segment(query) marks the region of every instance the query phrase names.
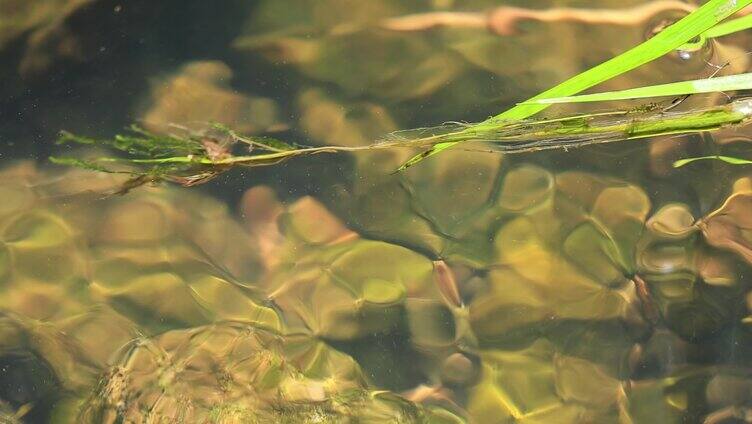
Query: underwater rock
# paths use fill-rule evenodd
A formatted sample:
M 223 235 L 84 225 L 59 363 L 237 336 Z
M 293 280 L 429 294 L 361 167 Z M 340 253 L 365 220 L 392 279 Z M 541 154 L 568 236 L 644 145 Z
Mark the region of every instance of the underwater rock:
M 59 211 L 50 205 L 34 185 L 39 183 L 41 176 L 33 166 L 27 163 L 4 169 L 0 174 L 0 192 L 4 200 L 0 210 L 0 309 L 11 311 L 34 319 L 57 319 L 80 311 L 82 297 L 78 295 L 84 289 L 87 270 L 86 245 L 77 228 Z
M 593 279 L 556 253 L 543 247 L 544 240 L 535 234 L 533 224 L 523 218 L 508 223 L 498 235 L 499 249 L 503 254 L 489 274 L 489 291 L 478 295 L 470 305 L 470 322 L 481 342 L 495 343 L 498 338 L 514 337 L 514 330 L 537 332 L 536 326 L 556 325 L 557 320 L 596 320 L 619 319 L 639 324 L 639 318 L 627 289 L 629 283 L 624 278 L 618 285 L 610 287 L 599 280 Z
M 350 230 L 336 217 L 329 212 L 326 207 L 312 197 L 303 197 L 292 204 L 282 218 L 282 225 L 287 236 L 311 246 L 332 244 L 349 239 L 357 238 L 358 234 Z
M 22 37 L 27 36 L 25 51 L 21 60 L 19 72 L 25 76 L 36 75 L 49 66 L 52 61 L 59 57 L 75 57 L 81 54 L 79 50 L 79 41 L 71 34 L 64 24 L 66 18 L 77 10 L 92 3 L 97 0 L 43 0 L 30 2 L 21 0 L 1 0 L 0 5 L 0 50 L 4 49 L 11 43 Z
M 616 379 L 603 373 L 600 367 L 587 361 L 559 355 L 549 342 L 541 340 L 522 350 L 512 351 L 485 350 L 481 355 L 483 366 L 479 383 L 472 389 L 468 403 L 468 412 L 475 417 L 494 417 L 494 422 L 504 423 L 587 422 L 605 422 L 616 421 L 618 414 L 617 402 L 622 384 Z
M 744 409 L 745 383 L 705 369 L 685 376 L 684 372 L 712 359 L 705 344 L 743 318 L 746 261 L 733 250 L 710 246 L 687 205 L 674 203 L 653 207 L 642 189 L 624 181 L 584 172 L 555 173 L 531 164 L 507 165 L 496 160 L 487 166 L 502 178 L 481 188 L 482 198 L 465 201 L 480 212 L 457 220 L 456 235 L 485 229 L 492 234 L 486 259 L 466 252 L 445 261 L 391 242 L 366 239 L 311 196 L 284 206 L 269 187 L 249 189 L 242 206 L 245 224 L 235 222 L 225 205 L 199 194 L 147 187 L 123 197 L 95 198 L 82 194 L 87 186 L 101 188 L 107 183 L 72 179 L 65 187 L 26 166 L 13 169 L 0 187 L 7 200 L 0 208 L 0 233 L 6 253 L 0 262 L 0 290 L 18 284 L 28 296 L 32 281 L 44 283 L 38 292 L 64 301 L 57 312 L 32 325 L 11 325 L 4 342 L 29 354 L 11 358 L 22 376 L 38 372 L 28 364 L 43 364 L 60 387 L 73 388 L 53 406 L 38 409 L 46 416 L 74 415 L 93 377 L 122 345 L 129 344 L 81 412 L 80 420 L 141 419 L 147 411 L 167 420 L 212 418 L 220 422 L 319 418 L 342 422 L 399 417 L 407 422 L 461 422 L 456 408 L 442 409 L 457 401 L 475 419 L 498 417 L 498 422 L 647 422 L 656 417 L 669 421 L 698 416 L 713 417 Z M 396 377 L 372 375 L 403 370 L 386 364 L 374 339 L 393 350 L 394 363 L 405 362 L 417 376 L 403 379 L 416 387 L 407 398 L 377 390 L 375 385 L 402 390 Z M 458 214 L 439 196 L 411 196 L 437 227 L 451 228 Z M 449 164 L 437 164 L 425 173 L 405 176 L 405 183 L 427 188 L 433 174 L 449 187 L 459 178 Z M 3 292 L 2 306 L 18 314 L 34 316 L 10 291 Z M 641 279 L 659 314 L 656 321 L 646 316 L 637 278 Z M 33 266 L 35 255 L 53 255 L 65 251 L 64 266 Z M 13 415 L 24 408 L 21 401 L 1 398 Z M 251 355 L 238 354 L 247 337 L 254 340 Z M 471 238 L 457 237 L 445 246 L 471 244 Z M 267 361 L 247 371 L 248 358 Z M 267 251 L 256 247 L 268 236 Z M 352 353 L 352 357 L 333 350 L 332 345 Z M 56 396 L 39 394 L 45 402 Z
M 581 334 L 562 336 L 559 341 L 537 340 L 525 348 L 512 350 L 486 349 L 481 353 L 482 368 L 480 381 L 471 389 L 467 412 L 474 417 L 494 417 L 494 422 L 506 423 L 527 422 L 534 423 L 625 422 L 642 423 L 665 422 L 693 422 L 714 416 L 743 417 L 748 399 L 749 383 L 744 372 L 735 372 L 733 367 L 705 366 L 700 358 L 688 355 L 687 343 L 667 331 L 662 331 L 648 342 L 649 356 L 658 355 L 642 365 L 645 369 L 629 378 L 616 366 L 619 356 L 608 358 L 598 358 L 582 344 L 590 341 Z M 602 332 L 597 338 L 602 344 L 612 336 Z M 565 346 L 561 342 L 568 339 L 570 346 Z M 691 348 L 700 351 L 702 345 Z M 704 422 L 730 422 L 720 420 Z
M 89 361 L 87 353 L 64 333 L 52 325 L 33 320 L 5 311 L 0 311 L 0 407 L 8 406 L 15 410 L 14 414 L 23 418 L 17 422 L 46 422 L 52 412 L 55 404 L 73 394 L 87 391 L 94 381 L 99 370 L 95 364 Z
M 718 408 L 736 405 L 743 405 L 747 403 L 752 396 L 752 379 L 744 375 L 736 375 L 731 373 L 717 374 L 708 382 L 706 389 L 706 395 L 708 403 L 713 407 Z
M 525 213 L 531 211 L 538 206 L 544 203 L 552 195 L 554 188 L 554 176 L 549 172 L 536 166 L 528 165 L 522 165 L 511 169 L 504 175 L 502 187 L 497 202 L 498 206 L 505 211 L 513 213 Z
M 670 372 L 660 371 L 661 376 L 631 381 L 628 393 L 628 412 L 632 422 L 638 423 L 667 422 L 702 422 L 706 424 L 715 424 L 748 421 L 750 416 L 749 400 L 750 396 L 750 380 L 744 367 L 729 364 L 721 366 L 694 364 L 685 364 Z
M 86 262 L 83 245 L 76 234 L 76 230 L 59 215 L 51 211 L 39 208 L 33 208 L 13 216 L 8 217 L 0 222 L 0 235 L 2 279 L 0 290 L 3 294 L 0 307 L 38 319 L 47 319 L 60 316 L 75 310 L 77 305 L 76 298 L 69 295 L 83 288 L 86 274 Z
M 309 257 L 292 257 L 294 261 L 288 264 L 283 263 L 269 282 L 269 296 L 290 318 L 290 324 L 293 328 L 303 326 L 318 336 L 335 339 L 352 339 L 375 333 L 393 331 L 400 322 L 402 306 L 407 296 L 431 286 L 432 265 L 429 260 L 404 248 L 384 243 L 361 240 L 355 240 L 319 250 Z
M 695 341 L 711 336 L 736 319 L 737 310 L 741 309 L 741 297 L 743 293 L 741 262 L 728 252 L 708 246 L 702 241 L 701 232 L 711 246 L 719 247 L 719 242 L 708 240 L 708 225 L 706 220 L 711 220 L 716 237 L 723 224 L 713 218 L 706 218 L 696 221 L 686 205 L 669 204 L 659 208 L 647 222 L 647 231 L 640 243 L 637 256 L 637 272 L 647 285 L 650 297 L 666 325 L 685 339 Z
M 500 171 L 500 159 L 497 155 L 485 153 L 461 152 L 453 155 L 451 151 L 446 159 L 439 158 L 426 163 L 427 166 L 408 170 L 401 184 L 410 196 L 410 204 L 413 214 L 424 218 L 434 227 L 436 232 L 450 236 L 446 238 L 474 239 L 472 234 L 485 229 L 473 221 L 481 217 L 484 209 L 491 203 L 497 189 L 497 181 Z M 441 257 L 452 258 L 448 251 Z M 480 219 L 481 223 L 486 224 L 486 220 Z
M 513 184 L 521 184 L 525 181 L 539 189 L 513 197 L 503 189 L 499 201 L 504 218 L 503 224 L 494 237 L 496 256 L 489 269 L 487 291 L 476 294 L 470 306 L 470 322 L 481 343 L 497 343 L 527 334 L 531 336 L 567 320 L 592 321 L 620 320 L 637 330 L 644 325 L 639 312 L 639 301 L 629 277 L 635 268 L 634 254 L 649 208 L 649 200 L 639 188 L 588 174 L 571 172 L 553 176 L 539 168 L 524 166 L 507 174 Z
M 136 323 L 107 305 L 101 304 L 89 305 L 80 313 L 51 322 L 52 326 L 63 334 L 69 342 L 77 346 L 80 351 L 85 352 L 85 357 L 79 360 L 101 369 L 107 364 L 112 354 L 141 333 Z
M 442 346 L 453 343 L 454 318 L 434 284 L 434 262 L 404 247 L 361 239 L 312 198 L 304 198 L 277 212 L 272 195 L 267 212 L 245 208 L 249 216 L 276 223 L 282 240 L 268 252 L 281 258 L 269 269 L 261 287 L 245 282 L 262 279 L 254 238 L 246 234 L 220 203 L 200 195 L 146 188 L 122 197 L 93 197 L 87 190 L 116 186 L 116 181 L 81 180 L 78 171 L 71 172 L 65 186 L 58 177 L 49 181 L 32 167 L 20 167 L 7 172 L 15 177 L 0 185 L 8 200 L 0 211 L 0 233 L 5 251 L 2 273 L 3 306 L 16 314 L 35 316 L 12 299 L 17 295 L 30 296 L 33 280 L 60 286 L 42 287 L 39 292 L 71 306 L 58 310 L 40 302 L 26 302 L 49 314 L 30 324 L 8 326 L 0 350 L 32 352 L 69 391 L 44 413 L 64 417 L 74 414 L 93 378 L 117 352 L 130 342 L 134 350 L 146 349 L 146 336 L 163 333 L 155 339 L 172 340 L 170 334 L 180 334 L 187 344 L 181 355 L 202 357 L 201 348 L 221 350 L 220 335 L 206 345 L 197 344 L 212 322 L 230 320 L 238 338 L 254 332 L 273 345 L 269 358 L 282 354 L 279 363 L 294 370 L 288 380 L 274 380 L 280 369 L 271 369 L 274 398 L 261 413 L 265 417 L 288 417 L 293 422 L 310 416 L 340 418 L 342 422 L 393 417 L 401 422 L 429 422 L 462 422 L 454 414 L 433 406 L 420 407 L 391 393 L 376 390 L 367 384 L 358 364 L 350 357 L 299 331 L 295 315 L 321 317 L 318 336 L 361 337 L 405 326 L 406 301 L 428 302 L 415 309 L 412 320 L 417 345 Z M 204 412 L 220 420 L 249 418 L 245 396 L 216 404 Z M 53 257 L 60 252 L 70 256 L 51 269 L 21 260 L 27 254 Z M 302 288 L 285 279 L 292 274 L 303 278 L 313 271 L 325 276 Z M 286 294 L 283 286 L 271 303 L 262 289 L 280 282 L 292 285 Z M 197 382 L 196 402 L 213 400 Z M 305 298 L 307 286 L 321 292 L 322 296 Z M 209 377 L 210 370 L 193 374 L 200 382 Z M 216 362 L 234 354 L 223 351 L 215 354 Z M 95 422 L 121 410 L 110 411 L 91 419 Z M 234 272 L 255 277 L 251 280 L 235 279 Z M 94 409 L 111 407 L 101 404 L 83 413 L 86 418 Z M 254 391 L 269 380 L 253 381 Z M 448 321 L 429 323 L 438 314 Z M 23 347 L 28 333 L 35 344 Z M 176 393 L 186 387 L 170 383 Z M 126 389 L 109 386 L 110 394 Z M 306 303 L 295 303 L 296 296 L 303 296 Z M 24 405 L 12 403 L 13 412 Z M 175 346 L 166 341 L 165 351 Z M 177 327 L 190 329 L 163 332 Z M 69 272 L 75 264 L 81 271 Z M 44 395 L 45 402 L 56 397 Z M 330 392 L 330 386 L 342 392 Z
M 752 205 L 752 179 L 742 178 L 734 183 L 733 193 L 727 198 L 721 207 L 701 219 L 697 224 L 709 244 L 715 247 L 733 252 L 748 263 L 752 263 L 752 238 L 749 234 L 752 230 L 752 219 L 748 213 Z
M 669 274 L 645 276 L 645 280 L 650 288 L 650 293 L 661 314 L 664 321 L 669 328 L 688 340 L 697 341 L 714 335 L 734 320 L 738 309 L 734 306 L 740 303 L 741 287 L 735 283 L 731 285 L 714 286 L 703 280 L 701 276 L 693 274 L 690 269 Z
M 345 206 L 343 213 L 349 217 L 355 227 L 367 234 L 373 234 L 430 252 L 437 257 L 473 267 L 482 267 L 488 263 L 491 255 L 491 240 L 498 216 L 492 205 L 497 188 L 497 177 L 501 172 L 501 161 L 498 156 L 481 153 L 449 150 L 446 154 L 426 162 L 426 166 L 412 168 L 403 173 L 393 174 L 393 170 L 399 165 L 400 158 L 376 155 L 358 158 L 362 171 L 350 187 L 338 193 L 339 204 Z M 379 164 L 380 170 L 370 166 L 371 161 Z
M 406 299 L 433 295 L 435 300 L 441 298 L 433 282 L 433 263 L 427 258 L 406 248 L 384 242 L 365 240 L 347 228 L 322 205 L 312 198 L 305 197 L 288 206 L 277 218 L 282 239 L 272 255 L 280 259 L 263 280 L 268 297 L 282 310 L 291 329 L 306 331 L 321 337 L 338 340 L 350 340 L 378 333 L 391 332 L 400 324 Z
M 269 186 L 254 186 L 244 193 L 240 202 L 240 217 L 246 230 L 258 249 L 259 258 L 265 273 L 277 266 L 281 260 L 279 250 L 284 242 L 284 238 L 279 229 L 278 218 L 284 211 L 284 207 L 278 200 L 276 194 Z
M 504 178 L 519 188 L 529 183 L 532 189 L 513 196 L 504 188 L 508 182 L 503 181 L 499 199 L 501 225 L 494 239 L 496 256 L 488 268 L 488 286 L 470 302 L 470 323 L 481 345 L 496 345 L 518 340 L 527 340 L 535 334 L 546 334 L 561 321 L 578 320 L 584 323 L 611 320 L 620 320 L 636 335 L 661 322 L 688 340 L 696 340 L 710 336 L 734 320 L 736 308 L 727 306 L 741 303 L 740 264 L 724 252 L 703 246 L 697 235 L 698 224 L 685 206 L 677 204 L 666 205 L 650 216 L 651 202 L 641 188 L 616 180 L 578 172 L 567 172 L 552 176 L 542 169 L 525 165 L 508 171 Z
M 337 199 L 332 204 L 338 214 L 348 217 L 348 223 L 360 232 L 375 235 L 379 238 L 398 241 L 407 246 L 415 246 L 447 259 L 459 257 L 466 262 L 476 263 L 487 258 L 489 246 L 484 212 L 496 191 L 495 177 L 500 173 L 499 156 L 484 152 L 452 151 L 405 172 L 394 174 L 397 167 L 411 156 L 410 149 L 394 149 L 387 151 L 363 151 L 354 155 L 356 174 L 351 180 L 337 185 L 331 194 Z M 298 97 L 298 104 L 301 111 L 300 129 L 309 137 L 324 144 L 359 146 L 371 144 L 397 129 L 395 122 L 382 106 L 369 102 L 343 103 L 317 90 L 306 90 Z M 454 238 L 471 240 L 465 243 L 454 242 Z M 403 137 L 398 132 L 387 137 Z M 445 189 L 434 190 L 437 185 Z
M 688 207 L 683 204 L 670 204 L 662 207 L 651 216 L 646 223 L 647 228 L 657 235 L 661 237 L 672 239 L 682 239 L 689 235 L 697 229 L 694 226 L 695 219 Z
M 241 246 L 253 247 L 249 240 L 244 240 L 242 230 L 231 230 L 235 224 L 225 210 L 212 210 L 212 202 L 204 200 L 189 207 L 191 201 L 184 197 L 179 206 L 171 204 L 165 197 L 142 194 L 114 200 L 108 205 L 103 205 L 95 236 L 96 242 L 92 257 L 92 279 L 90 290 L 95 299 L 109 302 L 115 309 L 148 327 L 169 325 L 192 326 L 210 323 L 216 319 L 229 319 L 250 322 L 276 329 L 280 326 L 276 313 L 264 305 L 263 295 L 254 292 L 254 288 L 243 284 L 222 268 L 234 269 L 233 256 L 239 259 L 237 265 L 249 266 L 241 262 L 253 260 L 252 252 L 244 252 Z M 237 273 L 248 276 L 249 271 Z
M 628 46 L 642 41 L 643 33 L 640 23 L 649 19 L 651 14 L 666 9 L 686 10 L 679 2 L 633 12 L 641 17 L 624 26 L 598 25 L 599 10 L 584 13 L 595 17 L 592 26 L 565 22 L 571 13 L 565 12 L 562 19 L 553 18 L 543 4 L 537 6 L 546 17 L 546 23 L 525 22 L 524 28 L 512 37 L 504 37 L 492 31 L 501 27 L 505 14 L 517 14 L 523 9 L 501 6 L 494 15 L 492 7 L 499 5 L 487 2 L 464 2 L 461 6 L 434 2 L 404 2 L 384 1 L 364 3 L 326 0 L 315 4 L 295 2 L 296 14 L 286 13 L 292 5 L 287 1 L 262 1 L 247 22 L 244 31 L 233 43 L 237 50 L 253 58 L 261 56 L 278 67 L 289 67 L 311 80 L 337 87 L 339 92 L 350 98 L 368 97 L 393 102 L 413 101 L 429 112 L 425 115 L 449 117 L 450 110 L 480 111 L 479 104 L 498 103 L 498 93 L 510 93 L 504 101 L 520 101 L 536 87 L 551 86 L 585 69 L 582 58 L 586 51 L 589 59 L 600 61 L 620 53 Z M 685 71 L 686 63 L 674 63 L 667 69 L 653 68 L 612 85 L 610 89 L 624 88 L 652 80 L 659 74 L 674 75 Z M 414 31 L 403 31 L 399 24 L 431 13 L 441 17 L 456 15 L 457 26 L 437 24 Z M 536 30 L 543 25 L 555 25 L 557 37 L 540 36 L 548 32 Z M 607 8 L 601 12 L 616 17 L 632 12 L 621 10 L 610 14 Z M 611 43 L 588 42 L 607 38 Z M 622 2 L 609 4 L 613 7 L 626 5 Z M 538 11 L 527 11 L 533 16 Z
M 376 138 L 393 131 L 397 129 L 396 124 L 386 109 L 374 103 L 365 102 L 349 104 L 343 104 L 327 96 L 323 91 L 315 89 L 301 91 L 297 100 L 297 106 L 301 113 L 299 124 L 300 128 L 309 138 L 328 145 L 361 146 L 373 144 Z
M 203 61 L 187 63 L 174 75 L 159 83 L 155 83 L 151 93 L 152 100 L 140 118 L 146 128 L 156 132 L 169 132 L 171 124 L 194 129 L 205 129 L 211 123 L 218 123 L 226 125 L 241 133 L 251 134 L 286 129 L 285 125 L 281 123 L 278 108 L 274 101 L 267 98 L 247 96 L 232 89 L 230 84 L 233 74 L 231 69 L 224 63 L 217 61 Z
M 697 411 L 690 410 L 694 405 L 692 401 L 701 399 L 704 382 L 703 371 L 693 367 L 683 372 L 678 372 L 666 377 L 635 382 L 631 384 L 627 411 L 632 422 L 639 423 L 666 422 L 681 422 L 693 419 Z
M 262 55 L 272 62 L 293 66 L 305 76 L 320 81 L 333 83 L 350 96 L 367 93 L 376 97 L 402 100 L 426 96 L 441 88 L 459 74 L 464 65 L 442 47 L 439 40 L 423 36 L 405 36 L 396 32 L 384 31 L 374 26 L 383 18 L 420 10 L 421 6 L 397 1 L 361 2 L 342 2 L 338 0 L 325 0 L 320 2 L 295 2 L 294 7 L 299 11 L 293 16 L 283 12 L 293 6 L 288 2 L 262 2 L 246 24 L 247 31 L 235 40 L 234 46 L 237 50 Z M 274 34 L 280 27 L 286 29 L 284 34 Z M 292 25 L 296 31 L 290 31 Z
M 461 353 L 453 353 L 446 358 L 442 364 L 441 369 L 441 379 L 444 384 L 451 386 L 468 386 L 475 382 L 479 375 L 480 367 L 479 361 L 469 355 Z
M 407 3 L 399 0 L 386 0 L 366 3 L 347 0 L 301 0 L 294 3 L 287 1 L 262 1 L 247 22 L 246 27 L 249 33 L 272 33 L 281 29 L 300 28 L 324 29 L 336 27 L 343 24 L 351 24 L 358 25 L 376 21 L 385 17 L 418 9 L 425 6 Z M 297 6 L 296 13 L 289 13 L 291 4 Z
M 391 393 L 371 390 L 355 363 L 349 357 L 325 347 L 322 343 L 299 339 L 290 343 L 276 333 L 236 323 L 219 323 L 211 326 L 171 331 L 151 339 L 137 340 L 126 349 L 103 379 L 84 407 L 80 416 L 81 422 L 139 422 L 145 420 L 180 422 L 332 422 L 461 423 L 461 419 L 448 411 L 423 408 Z
M 96 262 L 91 289 L 94 299 L 108 302 L 114 309 L 138 322 L 142 327 L 157 330 L 164 327 L 193 326 L 208 323 L 218 319 L 232 319 L 255 323 L 272 328 L 280 328 L 280 323 L 275 312 L 258 300 L 240 285 L 217 272 L 208 263 L 172 256 L 168 252 L 142 251 L 142 255 L 128 257 L 127 252 Z M 151 263 L 142 259 L 152 255 L 161 255 L 160 262 Z M 162 300 L 170 298 L 170 303 Z
M 203 196 L 160 189 L 149 193 L 134 194 L 122 199 L 112 198 L 107 204 L 103 204 L 99 215 L 90 220 L 90 227 L 97 232 L 92 236 L 98 243 L 109 248 L 116 246 L 134 249 L 142 247 L 146 250 L 169 244 L 168 240 L 183 245 L 195 244 L 197 248 L 193 256 L 197 258 L 204 254 L 206 261 L 212 262 L 227 270 L 240 280 L 257 279 L 261 264 L 255 244 L 235 220 L 227 206 L 218 200 Z M 143 240 L 133 239 L 140 236 Z
M 7 201 L 0 212 L 0 307 L 27 317 L 59 323 L 71 319 L 81 319 L 90 313 L 92 303 L 104 302 L 151 330 L 174 324 L 193 326 L 209 323 L 216 319 L 232 319 L 280 328 L 276 312 L 263 305 L 264 298 L 255 287 L 240 282 L 258 279 L 260 266 L 254 244 L 229 214 L 226 205 L 202 196 L 168 194 L 170 190 L 144 190 L 126 197 L 90 198 L 86 188 L 100 189 L 108 184 L 88 177 L 88 184 L 78 180 L 79 172 L 68 173 L 67 186 L 58 186 L 59 178 L 48 184 L 43 174 L 18 168 L 4 171 L 4 176 L 14 176 L 0 184 Z M 103 361 L 109 353 L 104 348 L 97 356 Z
M 631 378 L 638 380 L 645 380 L 675 373 L 687 367 L 692 361 L 697 355 L 698 346 L 689 343 L 673 332 L 665 328 L 659 328 L 654 331 L 647 340 L 636 344 L 629 354 L 628 360 Z
M 266 263 L 270 264 L 266 274 L 260 281 L 269 299 L 280 311 L 289 333 L 304 333 L 319 337 L 341 348 L 348 349 L 368 372 L 379 375 L 379 383 L 389 385 L 395 382 L 380 371 L 382 355 L 395 355 L 396 367 L 409 353 L 423 357 L 419 367 L 413 367 L 409 373 L 422 372 L 433 381 L 439 381 L 444 358 L 456 352 L 468 336 L 465 329 L 462 300 L 452 268 L 439 260 L 435 262 L 420 254 L 398 245 L 366 239 L 349 229 L 320 203 L 311 197 L 304 197 L 285 207 L 277 203 L 269 189 L 256 187 L 248 191 L 248 200 L 257 200 L 256 205 L 243 205 L 247 217 L 256 216 L 258 221 L 248 221 L 249 228 L 258 233 L 259 245 L 269 245 Z M 388 352 L 398 344 L 407 350 Z M 360 345 L 372 348 L 357 354 Z M 410 380 L 399 375 L 396 380 Z M 372 346 L 375 342 L 381 345 L 378 349 Z

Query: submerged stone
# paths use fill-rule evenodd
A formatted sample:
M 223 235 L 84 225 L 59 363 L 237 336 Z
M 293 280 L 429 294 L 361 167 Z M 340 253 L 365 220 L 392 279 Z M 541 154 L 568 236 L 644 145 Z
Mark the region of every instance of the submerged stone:
M 597 366 L 576 359 L 559 356 L 551 344 L 542 340 L 534 343 L 528 348 L 516 351 L 487 350 L 482 355 L 483 366 L 479 383 L 472 389 L 468 403 L 468 410 L 472 417 L 494 417 L 495 422 L 504 423 L 522 422 L 527 423 L 566 422 L 607 422 L 616 419 L 616 402 L 620 388 L 618 380 L 603 374 Z M 572 367 L 564 365 L 580 364 L 583 368 Z
M 169 126 L 178 123 L 194 129 L 205 129 L 212 122 L 224 124 L 239 132 L 248 134 L 285 129 L 286 127 L 280 120 L 278 107 L 272 99 L 260 97 L 247 96 L 231 89 L 229 84 L 233 74 L 231 69 L 224 63 L 217 61 L 203 61 L 186 64 L 174 75 L 153 88 L 151 96 L 151 104 L 143 113 L 141 119 L 147 129 L 159 132 L 169 132 L 175 130 Z
M 630 275 L 636 267 L 635 252 L 650 205 L 647 197 L 639 188 L 589 174 L 570 172 L 554 176 L 539 168 L 523 167 L 506 174 L 519 184 L 523 184 L 523 177 L 540 189 L 539 193 L 523 201 L 519 194 L 518 206 L 505 208 L 506 218 L 494 237 L 496 254 L 488 273 L 489 286 L 485 292 L 476 293 L 470 308 L 470 322 L 481 344 L 493 344 L 521 337 L 528 337 L 566 320 L 580 320 L 584 322 L 619 320 L 638 331 L 644 325 L 639 310 L 639 300 L 631 287 Z M 510 205 L 511 196 L 502 190 L 501 205 Z
M 752 182 L 746 177 L 735 182 L 733 193 L 728 197 L 720 208 L 712 212 L 697 223 L 708 243 L 715 247 L 734 252 L 747 262 L 752 264 L 752 219 L 748 212 L 752 206 Z
M 426 409 L 388 392 L 371 390 L 354 362 L 348 357 L 325 346 L 320 342 L 298 337 L 288 341 L 277 333 L 236 323 L 220 323 L 210 326 L 168 332 L 154 338 L 134 341 L 105 376 L 83 409 L 80 418 L 82 422 L 156 421 L 185 422 L 259 422 L 362 422 L 429 423 L 437 422 L 460 423 L 462 419 L 447 411 Z

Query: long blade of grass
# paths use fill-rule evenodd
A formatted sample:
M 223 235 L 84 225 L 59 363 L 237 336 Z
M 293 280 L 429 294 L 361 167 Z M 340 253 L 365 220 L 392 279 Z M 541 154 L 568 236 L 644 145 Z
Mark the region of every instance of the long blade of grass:
M 724 36 L 748 29 L 752 28 L 752 15 L 747 15 L 745 16 L 728 21 L 715 26 L 702 34 L 707 38 L 715 38 Z
M 710 0 L 704 5 L 643 43 L 601 64 L 587 70 L 554 87 L 534 96 L 531 100 L 554 97 L 570 96 L 620 75 L 673 51 L 687 42 L 712 28 L 741 9 L 752 4 L 752 0 Z M 497 125 L 505 121 L 525 119 L 545 109 L 550 105 L 522 103 L 515 106 L 510 109 L 479 124 L 480 127 Z M 415 156 L 402 165 L 399 171 L 411 166 L 424 159 L 456 145 L 460 141 L 445 141 Z
M 687 43 L 678 48 L 679 50 L 690 51 L 696 51 L 702 48 L 709 39 L 722 37 L 728 35 L 752 28 L 752 15 L 748 15 L 728 21 L 715 26 L 699 36 L 694 40 Z
M 558 104 L 626 100 L 658 97 L 686 95 L 726 91 L 747 90 L 752 89 L 752 73 L 745 73 L 720 77 L 670 83 L 615 91 L 573 96 L 532 100 L 524 103 L 545 104 Z

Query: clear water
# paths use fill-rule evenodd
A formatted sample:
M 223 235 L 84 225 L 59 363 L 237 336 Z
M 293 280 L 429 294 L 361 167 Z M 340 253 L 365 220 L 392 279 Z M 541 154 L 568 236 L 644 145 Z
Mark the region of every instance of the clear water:
M 49 154 L 88 154 L 53 142 L 61 129 L 92 136 L 110 136 L 134 122 L 155 131 L 167 131 L 171 123 L 198 129 L 215 120 L 246 134 L 265 134 L 307 145 L 365 145 L 392 131 L 458 121 L 480 121 L 638 43 L 663 23 L 682 15 L 690 3 L 633 1 L 335 0 L 182 1 L 0 0 L 0 198 L 0 422 L 341 422 L 614 423 L 745 422 L 752 419 L 750 288 L 752 179 L 748 169 L 709 162 L 674 170 L 670 163 L 685 156 L 744 153 L 749 129 L 733 128 L 708 136 L 671 137 L 509 157 L 458 147 L 397 175 L 391 172 L 414 152 L 406 151 L 312 156 L 266 168 L 233 171 L 200 188 L 142 187 L 122 196 L 107 196 L 122 178 L 48 165 Z M 727 73 L 747 70 L 746 34 L 721 39 L 687 58 L 674 54 L 601 86 L 602 90 L 701 77 L 728 60 Z M 565 6 L 578 9 L 543 22 L 513 6 L 542 10 Z M 587 8 L 620 9 L 629 22 L 609 25 Z M 723 103 L 725 96 L 692 97 L 680 107 Z M 565 105 L 544 112 L 551 116 L 586 110 Z M 663 5 L 647 13 L 645 3 Z

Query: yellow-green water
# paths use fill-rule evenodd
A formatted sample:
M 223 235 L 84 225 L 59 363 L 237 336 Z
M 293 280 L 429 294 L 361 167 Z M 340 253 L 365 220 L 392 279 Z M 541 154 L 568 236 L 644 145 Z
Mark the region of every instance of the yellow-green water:
M 752 255 L 752 175 L 747 168 L 708 162 L 673 170 L 671 163 L 681 157 L 723 153 L 745 154 L 749 130 L 741 128 L 704 136 L 673 137 L 511 157 L 458 147 L 396 175 L 391 172 L 414 152 L 399 150 L 298 158 L 275 167 L 231 172 L 201 188 L 141 187 L 123 196 L 112 196 L 122 178 L 50 166 L 47 155 L 71 152 L 52 144 L 60 129 L 91 135 L 110 135 L 134 121 L 153 131 L 169 131 L 170 123 L 200 129 L 215 120 L 245 134 L 264 134 L 307 145 L 366 145 L 392 131 L 458 120 L 479 121 L 640 42 L 664 21 L 684 14 L 693 4 L 676 1 L 305 0 L 120 2 L 99 0 L 0 0 L 0 363 L 0 422 L 109 423 L 419 422 L 438 423 L 743 423 L 752 416 L 752 300 L 749 296 Z M 728 60 L 728 72 L 747 71 L 746 34 L 720 40 L 688 58 L 672 55 L 606 84 L 603 89 L 701 77 Z M 511 6 L 541 10 L 569 6 L 544 21 Z M 588 8 L 617 9 L 625 22 L 614 24 Z M 684 106 L 724 102 L 720 96 L 691 98 Z M 548 110 L 550 115 L 580 111 L 567 105 Z

